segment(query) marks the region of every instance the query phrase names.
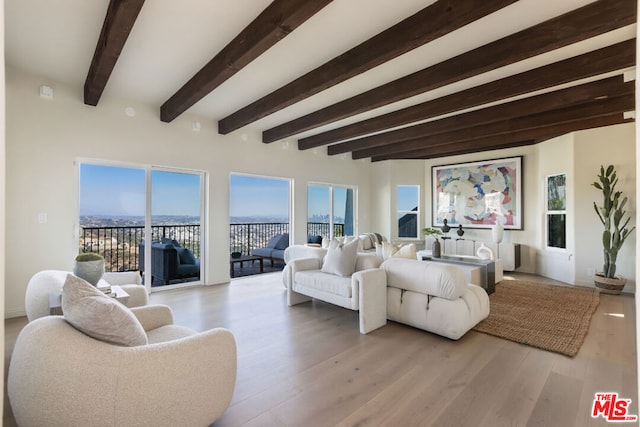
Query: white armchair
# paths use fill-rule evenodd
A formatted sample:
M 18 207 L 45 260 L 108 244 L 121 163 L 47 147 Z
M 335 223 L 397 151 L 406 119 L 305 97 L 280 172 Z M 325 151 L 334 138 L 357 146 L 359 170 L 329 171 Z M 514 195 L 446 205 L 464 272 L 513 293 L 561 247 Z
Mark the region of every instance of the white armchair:
M 50 314 L 49 299 L 49 294 L 61 291 L 67 275 L 70 272 L 58 270 L 45 270 L 37 273 L 31 278 L 27 286 L 25 297 L 25 308 L 28 320 L 31 321 Z M 146 289 L 142 284 L 140 276 L 138 272 L 106 272 L 101 280 L 105 281 L 111 285 L 115 285 L 119 286 L 130 295 L 127 304 L 128 307 L 134 307 L 143 306 L 148 304 L 148 295 Z
M 173 317 L 169 307 L 150 305 L 131 309 L 147 334 L 149 344 L 135 347 L 125 347 L 111 344 L 89 337 L 72 326 L 61 316 L 50 316 L 39 318 L 26 325 L 19 335 L 11 358 L 7 381 L 9 398 L 17 424 L 21 426 L 124 426 L 128 425 L 145 426 L 209 425 L 223 413 L 230 403 L 235 385 L 237 364 L 236 345 L 232 333 L 221 328 L 199 333 L 187 328 L 173 325 Z

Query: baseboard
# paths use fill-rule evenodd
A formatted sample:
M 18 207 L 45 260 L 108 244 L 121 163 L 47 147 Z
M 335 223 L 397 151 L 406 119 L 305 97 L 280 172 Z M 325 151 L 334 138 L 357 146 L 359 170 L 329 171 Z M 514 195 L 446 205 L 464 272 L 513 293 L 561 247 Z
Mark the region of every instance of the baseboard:
M 13 309 L 15 310 L 11 310 L 5 311 L 5 319 L 26 316 L 26 311 L 23 309 Z

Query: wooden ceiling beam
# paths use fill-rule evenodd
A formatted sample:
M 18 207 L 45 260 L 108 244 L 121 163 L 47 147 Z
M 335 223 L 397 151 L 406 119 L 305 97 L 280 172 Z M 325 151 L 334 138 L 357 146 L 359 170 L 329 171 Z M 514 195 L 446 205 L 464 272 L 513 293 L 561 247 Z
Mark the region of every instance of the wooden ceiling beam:
M 298 143 L 300 149 L 307 149 L 329 144 L 373 133 L 477 106 L 579 80 L 635 66 L 635 38 L 603 48 L 475 87 L 369 119 L 300 139 Z
M 590 119 L 632 110 L 635 108 L 635 97 L 633 94 L 594 101 L 582 104 L 522 117 L 505 120 L 428 136 L 394 144 L 356 151 L 351 154 L 354 159 L 406 152 L 424 148 L 454 144 L 464 141 L 483 138 L 494 135 L 501 135 L 512 134 L 537 128 L 579 120 Z M 514 137 L 515 140 L 531 139 L 527 137 Z
M 328 154 L 332 155 L 383 146 L 465 128 L 469 128 L 488 123 L 496 122 L 518 117 L 529 116 L 539 113 L 558 109 L 603 98 L 620 96 L 626 94 L 633 94 L 635 90 L 635 81 L 624 83 L 623 76 L 615 76 L 609 78 L 546 93 L 469 112 L 388 132 L 365 137 L 334 145 L 328 146 Z
M 473 149 L 469 148 L 452 147 L 447 151 L 446 149 L 442 150 L 442 153 L 448 153 L 443 155 L 440 152 L 436 154 L 423 154 L 427 151 L 419 151 L 395 154 L 388 156 L 378 156 L 370 158 L 372 162 L 379 162 L 385 160 L 404 160 L 429 159 L 438 157 L 457 156 L 462 154 L 466 154 L 492 150 L 499 150 L 507 148 L 522 147 L 536 144 L 536 139 L 526 139 L 521 141 L 515 140 L 509 140 L 509 142 L 501 142 L 499 141 L 494 144 L 492 141 L 487 142 L 486 149 L 485 146 Z
M 635 23 L 636 19 L 636 0 L 599 0 L 575 10 L 498 40 L 365 92 L 265 131 L 270 141 L 293 135 L 395 102 L 486 72 L 541 54 Z
M 171 97 L 160 107 L 160 117 L 162 122 L 170 122 L 207 95 L 251 62 L 285 37 L 332 1 L 333 0 L 274 0 L 266 9 L 245 28 Z
M 144 3 L 144 0 L 111 0 L 109 4 L 102 28 L 84 85 L 84 104 L 93 106 L 97 105 L 112 72 Z
M 422 159 L 435 158 L 515 147 L 537 143 L 541 140 L 563 134 L 600 127 L 632 122 L 632 119 L 625 119 L 622 113 L 613 114 L 590 119 L 583 119 L 557 124 L 505 134 L 488 136 L 484 138 L 460 142 L 434 147 L 429 147 L 412 151 L 387 155 L 373 156 L 371 160 L 375 162 L 379 161 L 397 159 Z
M 220 134 L 226 134 L 315 94 L 390 60 L 515 2 L 517 0 L 469 0 L 456 2 L 448 0 L 439 0 L 406 19 L 282 87 L 219 121 L 218 125 Z

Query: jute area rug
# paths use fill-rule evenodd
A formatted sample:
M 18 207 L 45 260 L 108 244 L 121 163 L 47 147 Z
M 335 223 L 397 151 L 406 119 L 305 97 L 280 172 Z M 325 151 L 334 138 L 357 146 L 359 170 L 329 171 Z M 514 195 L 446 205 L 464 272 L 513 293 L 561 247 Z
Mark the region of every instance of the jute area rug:
M 490 316 L 477 325 L 474 330 L 510 340 L 523 344 L 563 354 L 572 357 L 576 355 L 581 346 L 588 331 L 592 315 L 599 303 L 599 294 L 597 290 L 550 285 L 527 281 L 513 280 L 504 280 L 496 285 L 495 291 L 490 297 Z

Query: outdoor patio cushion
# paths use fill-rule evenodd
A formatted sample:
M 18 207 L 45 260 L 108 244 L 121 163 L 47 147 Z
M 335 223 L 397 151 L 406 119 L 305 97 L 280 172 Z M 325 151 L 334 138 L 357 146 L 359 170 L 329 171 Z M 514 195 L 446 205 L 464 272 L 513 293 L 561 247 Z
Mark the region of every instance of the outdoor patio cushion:
M 281 237 L 281 235 L 280 234 L 276 234 L 276 235 L 270 238 L 266 246 L 266 248 L 271 248 L 271 249 L 275 248 L 279 241 Z
M 289 235 L 288 233 L 285 233 L 278 235 L 279 237 L 274 247 L 272 248 L 279 250 L 285 250 L 289 245 Z

